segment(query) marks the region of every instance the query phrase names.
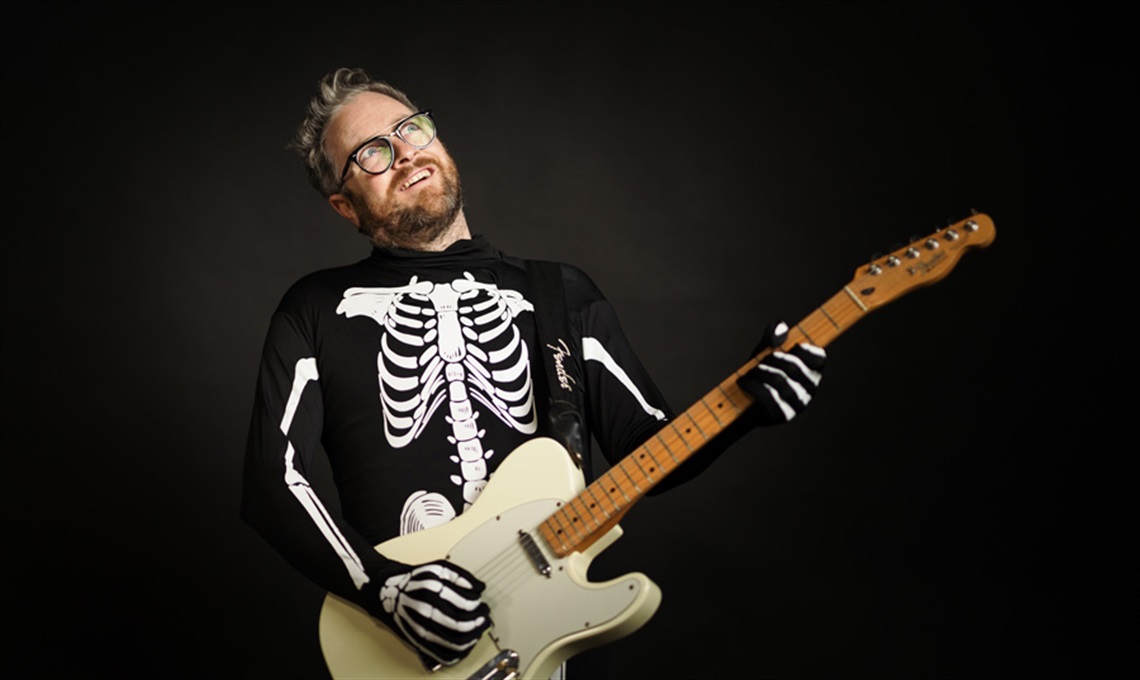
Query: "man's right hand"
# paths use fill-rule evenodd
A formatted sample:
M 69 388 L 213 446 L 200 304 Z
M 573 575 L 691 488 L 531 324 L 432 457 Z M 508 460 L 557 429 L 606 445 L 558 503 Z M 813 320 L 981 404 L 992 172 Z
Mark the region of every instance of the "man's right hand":
M 444 559 L 410 568 L 387 578 L 380 591 L 380 599 L 384 612 L 391 616 L 393 629 L 415 648 L 428 669 L 438 664 L 452 665 L 462 660 L 476 644 L 483 633 L 491 624 L 489 607 L 479 599 L 485 585 L 464 569 Z

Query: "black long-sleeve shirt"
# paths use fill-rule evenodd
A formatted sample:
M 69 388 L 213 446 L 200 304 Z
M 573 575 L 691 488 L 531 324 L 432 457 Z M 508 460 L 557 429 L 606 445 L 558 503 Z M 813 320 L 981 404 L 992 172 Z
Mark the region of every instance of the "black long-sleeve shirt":
M 309 274 L 287 290 L 271 320 L 262 355 L 244 469 L 242 517 L 296 568 L 325 589 L 372 611 L 376 607 L 375 590 L 390 562 L 373 547 L 389 538 L 446 522 L 471 504 L 495 469 L 516 446 L 545 432 L 536 404 L 545 397 L 545 383 L 534 357 L 539 350 L 524 261 L 506 256 L 477 236 L 436 254 L 379 248 L 358 263 Z M 585 397 L 583 442 L 595 440 L 611 464 L 630 452 L 672 418 L 672 412 L 632 350 L 609 303 L 587 275 L 573 266 L 562 265 L 570 334 L 567 361 L 573 361 Z M 308 484 L 315 455 L 327 454 L 338 492 L 340 512 Z

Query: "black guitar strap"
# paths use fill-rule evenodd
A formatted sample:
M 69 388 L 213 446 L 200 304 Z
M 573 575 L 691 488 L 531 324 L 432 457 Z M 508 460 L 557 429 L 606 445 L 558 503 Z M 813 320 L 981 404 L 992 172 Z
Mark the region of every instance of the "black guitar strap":
M 583 443 L 582 408 L 582 389 L 578 379 L 579 361 L 571 353 L 570 335 L 564 295 L 561 268 L 558 263 L 538 260 L 526 260 L 527 273 L 531 294 L 534 302 L 539 351 L 545 374 L 548 396 L 545 410 L 552 436 L 563 445 L 580 468 L 588 461 Z

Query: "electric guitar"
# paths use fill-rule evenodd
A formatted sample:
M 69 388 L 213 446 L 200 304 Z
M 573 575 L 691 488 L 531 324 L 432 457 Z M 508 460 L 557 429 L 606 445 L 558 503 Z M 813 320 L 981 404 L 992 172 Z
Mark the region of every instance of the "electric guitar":
M 633 452 L 587 486 L 568 452 L 553 440 L 539 437 L 519 447 L 502 462 L 473 506 L 445 525 L 393 538 L 375 547 L 383 555 L 412 565 L 443 558 L 463 566 L 486 584 L 483 600 L 491 607 L 493 626 L 460 664 L 427 670 L 415 652 L 388 629 L 350 602 L 329 593 L 324 601 L 318 626 L 322 652 L 332 678 L 453 678 L 466 679 L 521 678 L 547 680 L 562 663 L 578 653 L 627 636 L 649 621 L 660 603 L 661 591 L 645 574 L 632 573 L 598 584 L 586 580 L 591 561 L 621 535 L 620 520 L 646 493 L 743 413 L 753 399 L 736 385 L 737 379 L 753 369 L 771 349 L 759 353 Z M 947 275 L 967 250 L 989 246 L 995 237 L 994 223 L 986 214 L 976 214 L 858 268 L 852 281 L 789 331 L 785 349 L 804 341 L 824 347 L 868 313 L 918 287 L 931 284 Z

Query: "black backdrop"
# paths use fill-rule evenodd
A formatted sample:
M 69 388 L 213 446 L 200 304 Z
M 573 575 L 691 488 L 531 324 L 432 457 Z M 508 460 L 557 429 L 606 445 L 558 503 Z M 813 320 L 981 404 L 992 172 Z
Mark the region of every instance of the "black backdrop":
M 799 320 L 847 282 L 861 262 L 978 209 L 995 218 L 997 242 L 965 256 L 949 277 L 878 310 L 831 346 L 828 375 L 813 409 L 789 426 L 752 433 L 696 482 L 638 505 L 623 523 L 625 535 L 595 562 L 596 578 L 643 570 L 665 591 L 660 612 L 637 634 L 580 656 L 582 677 L 992 677 L 1090 672 L 1122 657 L 1135 667 L 1136 631 L 1132 416 L 1134 378 L 1137 206 L 1135 77 L 1123 14 L 1100 3 L 751 3 L 545 3 L 9 3 L 3 5 L 3 592 L 5 676 L 322 677 L 315 622 L 322 597 L 237 519 L 241 461 L 262 334 L 280 293 L 302 273 L 364 257 L 368 246 L 308 188 L 301 166 L 284 148 L 320 74 L 342 65 L 364 66 L 432 108 L 463 174 L 472 226 L 514 255 L 561 259 L 586 268 L 616 304 L 631 339 L 675 407 L 685 407 L 740 364 L 769 319 Z

